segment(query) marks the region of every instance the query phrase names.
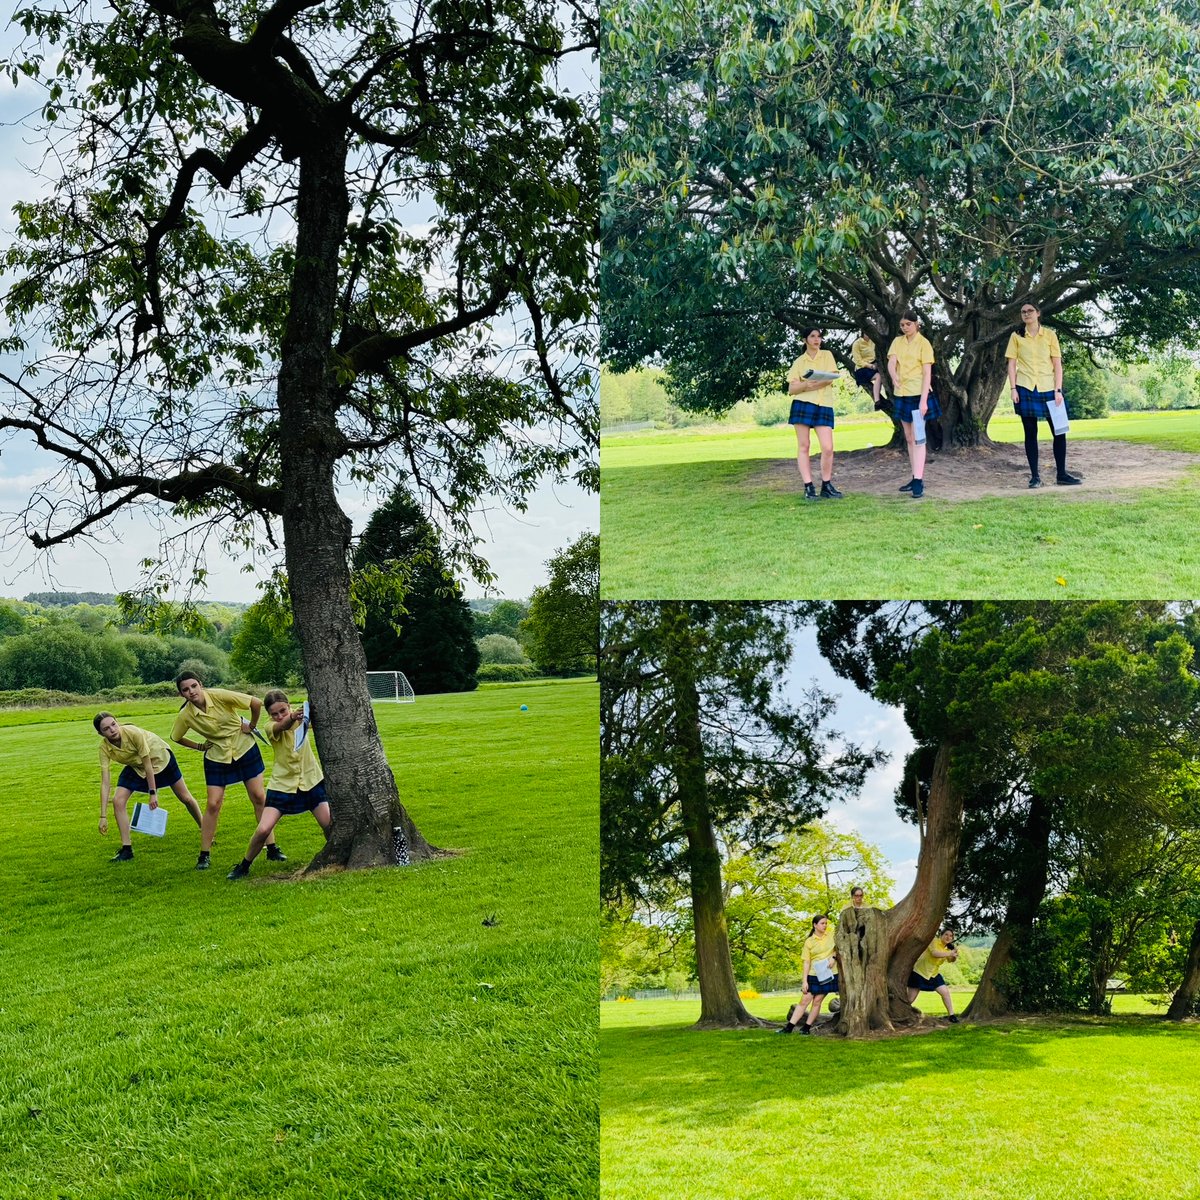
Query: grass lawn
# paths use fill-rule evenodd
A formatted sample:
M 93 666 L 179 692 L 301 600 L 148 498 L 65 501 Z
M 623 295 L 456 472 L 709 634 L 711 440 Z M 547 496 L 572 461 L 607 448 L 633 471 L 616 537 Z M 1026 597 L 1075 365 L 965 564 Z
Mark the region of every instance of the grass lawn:
M 134 837 L 135 861 L 110 866 L 120 838 L 98 836 L 98 742 L 87 710 L 0 711 L 0 794 L 5 827 L 0 886 L 0 1190 L 3 1200 L 220 1200 L 224 1198 L 569 1197 L 597 1195 L 596 1011 L 598 851 L 597 688 L 591 681 L 490 686 L 466 695 L 420 697 L 415 705 L 377 705 L 376 713 L 402 798 L 429 841 L 464 854 L 417 868 L 288 880 L 321 844 L 311 817 L 285 817 L 277 831 L 288 865 L 256 863 L 250 881 L 228 883 L 224 872 L 240 859 L 255 821 L 243 789 L 228 791 L 210 872 L 194 871 L 199 833 L 173 796 L 166 838 Z M 170 699 L 112 705 L 118 717 L 166 734 L 177 706 Z M 179 758 L 192 793 L 204 797 L 199 756 L 183 750 Z
M 1190 551 L 1200 494 L 1200 469 L 1170 483 L 1058 504 L 1049 496 L 990 496 L 951 502 L 931 494 L 918 504 L 856 493 L 839 502 L 805 506 L 796 493 L 759 485 L 764 460 L 785 461 L 793 453 L 794 438 L 789 427 L 730 430 L 707 428 L 607 436 L 602 443 L 602 593 L 609 598 L 769 598 L 798 595 L 807 598 L 988 598 L 1192 596 L 1200 593 L 1200 559 Z M 1104 439 L 1200 454 L 1200 413 L 1120 413 L 1103 420 L 1073 422 L 1071 438 L 1085 441 Z M 891 425 L 876 416 L 839 420 L 837 449 L 847 451 L 886 443 Z M 1009 415 L 993 419 L 988 432 L 999 442 L 1020 443 L 1021 424 Z
M 807 1194 L 838 1196 L 840 1200 L 879 1200 L 934 1193 L 958 1200 L 1126 1200 L 1131 1196 L 1192 1200 L 1198 1195 L 1195 1148 L 1200 1134 L 1200 1029 L 1142 1015 L 942 1027 L 926 1035 L 853 1043 L 826 1037 L 779 1037 L 767 1032 L 694 1033 L 685 1027 L 698 1016 L 699 1002 L 647 1001 L 601 1005 L 602 1193 L 606 1200 L 667 1196 L 683 1200 L 769 1200 Z M 747 1005 L 758 1015 L 779 1020 L 786 1005 L 766 998 Z M 1147 1007 L 1131 997 L 1120 997 L 1119 1009 Z

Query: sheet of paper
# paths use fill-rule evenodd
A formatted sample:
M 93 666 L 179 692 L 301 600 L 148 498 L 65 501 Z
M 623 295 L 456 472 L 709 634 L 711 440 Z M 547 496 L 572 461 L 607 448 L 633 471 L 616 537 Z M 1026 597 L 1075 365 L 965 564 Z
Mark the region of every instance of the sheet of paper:
M 148 803 L 135 803 L 131 817 L 131 830 L 157 837 L 163 837 L 165 833 L 168 814 L 166 810 L 161 807 L 152 810 Z
M 833 972 L 828 958 L 813 961 L 813 972 L 819 982 L 826 982 L 833 978 Z
M 837 372 L 831 372 L 816 370 L 807 371 L 801 378 L 811 381 L 832 381 L 837 380 L 841 375 Z
M 305 701 L 302 708 L 303 716 L 301 722 L 296 726 L 294 741 L 294 749 L 299 750 L 303 744 L 310 726 L 309 711 L 309 702 Z
M 1052 427 L 1054 434 L 1064 434 L 1068 431 L 1069 423 L 1067 408 L 1065 401 L 1060 405 L 1052 401 L 1047 406 Z
M 926 440 L 926 424 L 925 417 L 920 413 L 919 408 L 913 411 L 912 417 L 912 421 L 914 441 L 917 444 L 923 444 Z

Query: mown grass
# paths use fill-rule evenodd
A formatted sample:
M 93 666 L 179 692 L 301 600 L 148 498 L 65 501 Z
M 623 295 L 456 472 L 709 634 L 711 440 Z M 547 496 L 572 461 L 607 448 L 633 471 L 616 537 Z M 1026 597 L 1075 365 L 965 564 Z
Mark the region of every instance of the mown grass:
M 429 840 L 464 853 L 413 869 L 290 879 L 320 846 L 320 832 L 310 817 L 284 818 L 278 837 L 292 862 L 268 868 L 260 859 L 246 884 L 224 880 L 253 829 L 252 809 L 240 788 L 229 790 L 210 872 L 193 870 L 199 834 L 174 799 L 166 839 L 136 838 L 133 864 L 109 866 L 118 839 L 97 835 L 98 775 L 91 709 L 0 712 L 0 792 L 6 843 L 0 866 L 0 1194 L 5 1200 L 293 1197 L 553 1197 L 596 1194 L 596 1094 L 597 695 L 593 681 L 511 686 L 375 709 L 403 800 Z M 171 727 L 173 701 L 113 705 L 117 714 L 164 734 Z M 193 792 L 202 796 L 200 762 L 185 751 L 180 761 Z
M 929 496 L 918 508 L 869 495 L 851 495 L 839 503 L 804 506 L 794 494 L 747 486 L 756 460 L 786 457 L 793 449 L 790 430 L 775 428 L 736 432 L 690 430 L 623 435 L 605 440 L 602 450 L 602 591 L 607 598 L 905 598 L 996 598 L 1190 596 L 1200 592 L 1200 558 L 1191 552 L 1200 481 L 1198 470 L 1173 484 L 1113 498 L 1035 505 L 1000 496 L 948 503 Z M 1122 438 L 1170 449 L 1200 452 L 1200 416 L 1194 413 L 1141 413 L 1073 423 L 1073 438 Z M 877 417 L 840 422 L 838 447 L 846 451 L 884 442 L 890 428 Z M 1021 428 L 1014 418 L 994 419 L 989 433 L 1000 441 L 1019 441 Z
M 1132 1194 L 1184 1200 L 1196 1197 L 1195 1146 L 1200 1130 L 1200 1081 L 1194 1068 L 1200 1046 L 1200 1029 L 1144 1016 L 944 1026 L 924 1035 L 871 1042 L 776 1036 L 767 1032 L 695 1033 L 686 1027 L 699 1014 L 696 1002 L 649 1001 L 603 1004 L 601 1017 L 602 1195 L 608 1200 L 669 1196 L 684 1200 L 768 1200 L 811 1192 L 858 1200 L 936 1193 L 960 1200 L 1123 1200 Z M 778 999 L 750 1002 L 756 1015 L 780 1019 Z

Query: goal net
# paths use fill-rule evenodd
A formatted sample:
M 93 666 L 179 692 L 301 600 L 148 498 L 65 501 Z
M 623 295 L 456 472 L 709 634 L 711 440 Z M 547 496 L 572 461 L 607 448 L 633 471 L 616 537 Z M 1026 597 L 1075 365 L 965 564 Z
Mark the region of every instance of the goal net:
M 387 701 L 409 703 L 415 702 L 415 694 L 409 682 L 403 673 L 398 671 L 371 671 L 366 674 L 369 692 L 372 701 Z

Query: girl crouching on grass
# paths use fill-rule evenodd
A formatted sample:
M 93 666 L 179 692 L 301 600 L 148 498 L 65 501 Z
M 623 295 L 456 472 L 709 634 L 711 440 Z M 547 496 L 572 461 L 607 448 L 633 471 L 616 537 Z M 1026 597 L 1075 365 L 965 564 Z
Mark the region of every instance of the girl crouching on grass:
M 202 821 L 199 806 L 188 789 L 174 755 L 164 740 L 154 733 L 129 724 L 121 725 L 111 713 L 99 712 L 93 719 L 94 728 L 101 737 L 99 756 L 101 775 L 101 806 L 99 829 L 100 835 L 108 835 L 107 813 L 111 784 L 110 765 L 115 762 L 123 765 L 112 800 L 114 814 L 121 837 L 121 847 L 111 862 L 131 861 L 133 857 L 130 833 L 130 820 L 127 807 L 130 796 L 135 792 L 148 794 L 150 809 L 158 808 L 158 786 L 170 787 L 199 827 Z
M 820 1013 L 826 995 L 837 992 L 839 988 L 835 932 L 825 914 L 813 917 L 811 934 L 805 941 L 803 951 L 803 987 L 801 1004 L 790 1014 L 789 1019 L 780 1033 L 792 1033 L 798 1024 L 802 1033 L 809 1034 Z M 807 1011 L 807 1020 L 803 1019 Z
M 226 875 L 230 881 L 246 877 L 253 862 L 283 815 L 294 815 L 311 812 L 328 838 L 331 816 L 323 782 L 323 773 L 313 752 L 311 738 L 305 735 L 299 749 L 295 747 L 296 726 L 303 720 L 302 710 L 292 708 L 286 694 L 278 689 L 267 693 L 263 702 L 271 721 L 268 732 L 274 755 L 274 763 L 259 824 L 251 837 L 245 858 Z

